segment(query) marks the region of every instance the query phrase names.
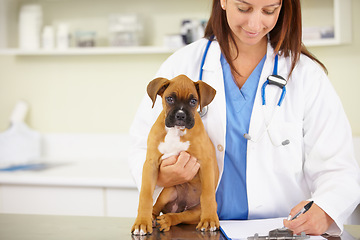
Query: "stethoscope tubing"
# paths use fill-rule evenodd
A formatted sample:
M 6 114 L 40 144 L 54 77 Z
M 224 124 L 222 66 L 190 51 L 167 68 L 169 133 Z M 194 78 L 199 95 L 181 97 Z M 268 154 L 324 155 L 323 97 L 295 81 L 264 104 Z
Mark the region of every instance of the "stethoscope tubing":
M 214 36 L 211 36 L 208 40 L 208 41 L 205 48 L 203 56 L 201 61 L 199 75 L 199 80 L 202 80 L 203 76 L 203 67 L 205 63 L 206 57 L 211 44 L 214 39 Z M 265 92 L 266 87 L 269 83 L 269 82 L 268 78 L 263 84 L 261 89 L 262 105 L 266 105 L 266 101 Z M 282 88 L 282 92 L 277 105 L 280 106 L 281 106 L 282 103 L 286 94 L 286 88 L 285 86 L 286 82 L 285 80 L 285 84 L 279 87 Z M 274 64 L 273 75 L 271 76 L 278 76 L 278 55 L 276 55 L 274 60 Z
M 269 84 L 269 80 L 266 80 L 262 86 L 261 91 L 262 101 L 262 105 L 266 105 L 265 89 L 268 84 Z M 282 89 L 282 91 L 281 95 L 277 104 L 279 106 L 281 106 L 282 103 L 286 94 L 286 89 L 285 85 Z
M 286 93 L 286 80 L 282 77 L 278 75 L 278 55 L 276 55 L 274 61 L 274 65 L 273 74 L 268 77 L 268 78 L 263 84 L 261 88 L 262 105 L 264 117 L 265 119 L 265 132 L 264 130 L 262 134 L 257 134 L 261 136 L 256 139 L 257 140 L 253 140 L 249 134 L 244 134 L 245 138 L 250 141 L 257 142 L 261 140 L 264 137 L 265 133 L 269 131 L 269 128 L 285 97 Z M 273 81 L 271 82 L 273 83 L 279 87 L 283 89 L 276 107 L 273 113 L 272 114 L 270 121 L 267 122 L 264 112 L 264 108 L 266 107 L 266 98 L 265 94 L 266 86 L 270 84 L 269 77 L 271 76 L 274 78 L 280 78 L 280 84 L 278 81 L 277 83 Z M 200 65 L 199 80 L 202 80 L 203 76 L 203 68 L 210 45 L 214 38 L 214 36 L 210 37 L 205 48 L 205 50 Z M 285 140 L 280 144 L 275 144 L 273 141 L 272 137 L 269 135 L 271 141 L 274 146 L 284 146 L 289 144 L 290 142 L 289 140 Z M 205 106 L 202 111 L 198 111 L 202 119 L 207 113 L 208 111 L 208 106 Z
M 200 67 L 199 78 L 199 80 L 202 80 L 203 72 L 203 68 L 207 54 L 210 47 L 210 45 L 212 42 L 214 38 L 214 36 L 211 36 L 208 41 L 206 46 L 205 49 L 202 59 Z

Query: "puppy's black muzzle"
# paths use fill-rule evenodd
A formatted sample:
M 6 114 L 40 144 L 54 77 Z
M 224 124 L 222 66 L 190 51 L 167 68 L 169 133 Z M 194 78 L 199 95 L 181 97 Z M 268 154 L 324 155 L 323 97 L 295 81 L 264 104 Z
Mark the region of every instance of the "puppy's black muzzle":
M 188 129 L 190 129 L 194 126 L 195 122 L 193 114 L 185 109 L 175 109 L 171 111 L 170 111 L 165 121 L 166 126 L 170 128 L 171 127 L 179 126 L 180 127 L 184 127 Z

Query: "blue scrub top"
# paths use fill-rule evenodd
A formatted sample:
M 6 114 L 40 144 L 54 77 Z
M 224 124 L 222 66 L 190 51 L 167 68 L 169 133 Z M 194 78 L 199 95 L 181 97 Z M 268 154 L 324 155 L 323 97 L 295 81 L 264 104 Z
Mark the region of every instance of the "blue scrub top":
M 222 54 L 221 61 L 223 71 L 225 91 L 226 101 L 226 114 L 227 119 L 226 130 L 226 145 L 224 163 L 224 168 L 221 180 L 216 194 L 216 198 L 218 205 L 218 215 L 220 220 L 248 219 L 248 207 L 246 183 L 246 163 L 247 141 L 243 136 L 249 129 L 250 120 L 260 76 L 262 71 L 266 56 L 264 56 L 242 87 L 239 89 L 234 80 L 228 63 Z

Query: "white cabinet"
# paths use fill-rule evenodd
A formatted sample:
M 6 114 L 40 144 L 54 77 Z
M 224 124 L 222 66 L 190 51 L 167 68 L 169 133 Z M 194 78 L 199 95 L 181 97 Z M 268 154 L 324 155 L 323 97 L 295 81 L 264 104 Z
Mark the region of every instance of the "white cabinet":
M 43 156 L 48 167 L 40 171 L 28 171 L 0 172 L 0 213 L 33 214 L 92 216 L 136 217 L 139 193 L 130 173 L 125 153 L 128 148 L 128 135 L 100 134 L 49 134 L 43 136 L 44 150 Z
M 106 207 L 105 216 L 114 217 L 122 216 L 123 217 L 136 217 L 138 207 L 139 197 L 139 191 L 135 188 L 121 189 L 113 188 L 106 188 L 106 198 L 104 202 Z
M 0 186 L 2 193 L 2 201 L 1 212 L 4 213 L 31 214 L 65 215 L 94 216 L 103 216 L 104 211 L 103 208 L 103 192 L 100 188 L 58 187 L 41 186 L 7 185 Z
M 138 192 L 136 188 L 128 188 L 84 187 L 28 185 L 22 185 L 4 184 L 0 186 L 0 213 L 27 214 L 62 215 L 91 216 L 131 217 L 136 217 L 138 202 Z
M 208 19 L 211 7 L 211 1 L 205 0 L 184 0 L 180 3 L 174 0 L 163 0 L 149 1 L 145 0 L 129 1 L 122 0 L 118 1 L 110 0 L 101 1 L 97 0 L 89 2 L 84 0 L 59 0 L 55 1 L 45 0 L 32 1 L 28 0 L 0 0 L 0 54 L 21 55 L 71 55 L 128 54 L 155 54 L 170 53 L 175 50 L 163 47 L 163 39 L 165 35 L 179 33 L 182 19 L 193 19 L 204 20 Z M 34 2 L 41 4 L 43 11 L 43 24 L 55 26 L 61 22 L 68 23 L 71 27 L 71 33 L 78 29 L 92 30 L 97 32 L 97 48 L 78 48 L 61 51 L 57 50 L 49 50 L 25 51 L 18 49 L 18 18 L 20 6 Z M 309 46 L 336 45 L 351 42 L 351 0 L 301 0 L 303 15 L 303 26 L 306 28 L 333 29 L 332 36 L 315 40 L 304 39 L 305 44 Z M 144 45 L 140 47 L 123 47 L 109 48 L 107 42 L 108 16 L 115 13 L 135 13 L 142 16 L 144 27 Z

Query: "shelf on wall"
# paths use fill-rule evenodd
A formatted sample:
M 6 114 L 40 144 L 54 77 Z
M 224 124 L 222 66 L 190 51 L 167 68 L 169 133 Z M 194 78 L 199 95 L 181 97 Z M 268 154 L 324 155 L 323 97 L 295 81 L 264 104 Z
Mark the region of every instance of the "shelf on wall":
M 343 44 L 336 39 L 334 38 L 330 38 L 328 39 L 322 39 L 310 40 L 304 39 L 303 42 L 306 47 L 310 47 L 327 46 L 333 46 Z
M 53 49 L 49 50 L 42 49 L 36 50 L 26 50 L 13 48 L 9 49 L 0 49 L 0 55 L 6 55 L 27 56 L 31 56 L 38 55 L 49 56 L 56 55 L 54 56 L 69 55 L 115 55 L 138 54 L 170 54 L 176 51 L 176 49 L 166 48 L 168 47 L 146 46 L 140 46 L 136 47 L 104 47 L 82 48 L 71 48 L 64 50 Z
M 71 48 L 62 51 L 58 50 L 25 50 L 14 48 L 9 48 L 9 42 L 13 42 L 17 39 L 16 34 L 17 30 L 16 19 L 19 13 L 19 6 L 25 1 L 17 0 L 0 0 L 0 48 L 0 55 L 31 56 L 56 56 L 67 55 L 71 56 L 82 55 L 118 55 L 169 54 L 173 53 L 175 50 L 160 46 L 123 47 L 107 47 L 85 48 Z M 318 46 L 332 46 L 351 43 L 352 36 L 351 17 L 352 10 L 351 5 L 351 0 L 320 0 L 316 1 L 308 0 L 301 0 L 303 8 L 303 21 L 303 27 L 314 27 L 329 26 L 334 28 L 334 38 L 313 40 L 304 40 L 304 44 L 309 47 Z M 55 1 L 50 4 L 48 0 L 39 0 L 39 2 L 44 3 L 46 7 L 44 11 L 52 17 L 57 5 L 54 7 Z M 102 1 L 95 1 L 100 5 L 91 6 L 93 10 L 97 6 L 107 6 L 101 16 L 106 16 L 106 13 L 110 13 L 114 7 L 110 3 L 110 8 L 107 3 L 104 5 Z M 156 32 L 151 34 L 158 36 L 162 36 L 168 31 L 173 31 L 174 22 L 167 17 L 165 22 L 169 21 L 173 24 L 168 23 L 173 27 L 167 27 L 165 32 Z M 54 22 L 58 21 L 63 17 L 62 22 L 72 18 L 62 12 L 60 15 L 48 20 Z M 154 29 L 162 29 L 165 27 L 158 24 L 164 22 L 164 15 L 162 18 L 149 21 L 154 23 Z M 76 1 L 64 1 L 62 6 L 65 10 L 67 4 L 72 4 Z M 94 15 L 87 15 L 85 14 L 81 17 L 93 19 Z M 199 3 L 198 9 L 204 12 L 203 5 Z M 127 7 L 132 7 L 137 10 L 133 3 L 127 5 Z M 323 18 L 321 14 L 328 16 L 323 21 L 319 21 Z M 147 43 L 156 45 L 158 41 L 150 41 L 153 43 Z M 154 36 L 150 35 L 149 37 L 151 40 Z M 316 26 L 317 22 L 320 26 Z M 95 15 L 95 18 L 99 16 Z
M 56 49 L 48 50 L 43 49 L 35 50 L 26 50 L 14 48 L 4 49 L 0 49 L 0 55 L 26 56 L 59 56 L 94 55 L 136 55 L 159 54 L 170 54 L 174 53 L 177 49 L 159 46 L 139 46 L 135 47 L 99 47 L 77 48 L 71 48 L 64 50 L 60 50 Z M 310 40 L 303 40 L 304 44 L 308 47 L 325 46 L 337 45 L 341 44 L 337 39 L 333 38 L 328 39 Z

